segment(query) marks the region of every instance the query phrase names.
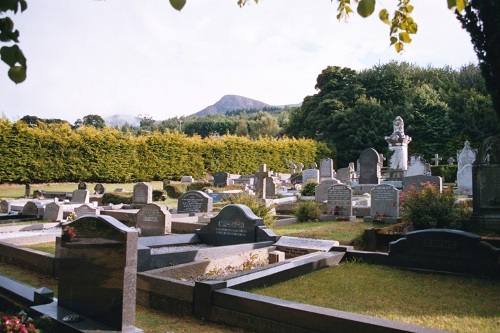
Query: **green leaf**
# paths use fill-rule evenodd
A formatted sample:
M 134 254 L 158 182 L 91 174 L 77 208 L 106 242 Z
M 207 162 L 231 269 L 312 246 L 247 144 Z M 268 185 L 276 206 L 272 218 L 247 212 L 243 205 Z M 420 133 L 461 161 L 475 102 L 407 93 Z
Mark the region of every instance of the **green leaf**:
M 16 45 L 14 45 L 9 47 L 5 46 L 0 49 L 0 56 L 1 60 L 5 62 L 10 67 L 14 67 L 18 62 L 21 66 L 26 67 L 26 59 L 23 53 L 20 48 Z
M 19 66 L 14 66 L 10 68 L 8 72 L 8 75 L 11 80 L 17 84 L 23 82 L 26 78 L 26 68 Z
M 179 11 L 185 6 L 186 2 L 186 0 L 170 0 L 170 4 L 171 4 L 173 8 Z
M 363 17 L 365 18 L 369 16 L 374 12 L 375 6 L 375 0 L 361 0 L 358 5 L 357 10 L 358 14 Z
M 389 45 L 394 45 L 398 40 L 396 37 L 392 37 L 390 38 L 391 44 Z
M 399 34 L 399 38 L 402 42 L 406 43 L 410 43 L 412 40 L 410 36 L 407 32 L 400 32 Z
M 456 5 L 456 0 L 447 0 L 449 10 L 450 9 L 451 9 L 455 7 Z
M 389 14 L 387 10 L 388 9 L 383 9 L 379 12 L 379 16 L 380 20 L 387 24 L 391 24 L 390 20 L 389 19 Z
M 414 9 L 414 6 L 410 5 L 407 5 L 406 7 L 407 13 L 412 13 Z
M 400 42 L 399 42 L 395 44 L 395 48 L 398 53 L 400 53 L 404 48 L 403 44 Z

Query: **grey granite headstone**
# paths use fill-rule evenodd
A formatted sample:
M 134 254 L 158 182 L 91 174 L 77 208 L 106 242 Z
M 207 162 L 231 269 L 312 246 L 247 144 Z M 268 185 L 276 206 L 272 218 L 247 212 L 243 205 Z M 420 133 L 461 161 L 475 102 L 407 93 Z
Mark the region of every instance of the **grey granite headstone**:
M 499 277 L 500 273 L 499 256 L 500 258 L 500 249 L 495 247 L 484 241 L 477 235 L 457 230 L 439 229 L 431 229 L 406 233 L 407 236 L 391 243 L 388 255 L 390 264 L 410 268 L 484 276 L 485 275 Z
M 153 190 L 151 185 L 145 182 L 140 182 L 136 184 L 135 184 L 133 188 L 133 204 L 145 204 L 152 203 L 152 190 Z
M 104 185 L 104 184 L 99 183 L 95 185 L 94 189 L 94 193 L 100 195 L 101 195 L 105 193 L 106 189 Z
M 305 184 L 309 182 L 314 182 L 318 184 L 319 184 L 320 180 L 320 174 L 318 169 L 306 169 L 302 171 L 302 183 Z
M 89 191 L 81 189 L 79 189 L 74 191 L 73 192 L 73 193 L 71 201 L 73 203 L 89 203 L 90 197 Z
M 390 185 L 378 185 L 371 190 L 371 203 L 370 216 L 375 219 L 390 218 L 399 218 L 399 191 L 394 186 Z
M 79 183 L 77 189 L 82 190 L 87 190 L 88 188 L 88 184 L 86 182 L 82 181 L 80 182 Z
M 116 330 L 127 332 L 134 331 L 136 298 L 137 246 L 138 232 L 127 227 L 111 216 L 85 216 L 66 224 L 63 228 L 63 233 L 56 241 L 56 259 L 59 274 L 58 281 L 58 305 L 106 325 Z
M 167 208 L 163 205 L 155 204 L 156 203 L 151 203 L 143 206 L 138 212 L 136 216 L 136 225 L 141 231 L 141 236 L 162 236 L 171 233 L 171 215 Z
M 22 215 L 28 216 L 32 216 L 41 217 L 44 215 L 44 207 L 40 202 L 36 201 L 29 201 L 23 206 Z
M 228 184 L 229 177 L 229 173 L 225 172 L 217 172 L 213 175 L 214 179 L 214 187 L 226 187 Z
M 380 178 L 380 163 L 379 159 L 380 157 L 376 150 L 372 148 L 369 148 L 362 151 L 359 158 L 360 162 L 360 168 L 359 184 L 379 184 Z
M 266 189 L 265 194 L 266 192 L 266 198 L 271 198 L 276 197 L 276 184 L 273 178 L 271 177 L 266 177 L 266 179 L 265 183 Z
M 320 181 L 324 180 L 325 179 L 330 179 L 334 177 L 334 173 L 333 160 L 330 158 L 325 158 L 320 160 Z
M 74 211 L 77 217 L 80 217 L 88 215 L 100 215 L 100 210 L 96 207 L 92 205 L 88 204 L 84 204 L 80 206 L 75 208 Z
M 435 185 L 439 191 L 440 192 L 442 192 L 442 178 L 438 176 L 415 175 L 417 176 L 405 177 L 402 180 L 403 190 L 404 192 L 408 192 L 412 188 L 418 191 L 422 190 L 422 184 L 426 184 L 427 183 L 432 184 L 436 184 Z
M 201 191 L 188 191 L 179 197 L 178 200 L 177 213 L 192 213 L 211 212 L 213 208 L 213 198 L 207 194 Z
M 0 200 L 0 212 L 3 213 L 10 213 L 12 208 L 12 205 L 10 201 L 8 200 Z
M 210 220 L 209 224 L 205 226 L 197 233 L 203 243 L 216 246 L 258 242 L 267 241 L 276 241 L 276 236 L 273 231 L 265 226 L 262 218 L 258 217 L 247 206 L 239 204 L 232 204 L 226 206 L 214 217 Z
M 322 181 L 316 186 L 315 191 L 315 201 L 318 202 L 323 202 L 327 201 L 328 197 L 328 191 L 331 186 L 341 184 L 339 183 L 341 182 L 334 178 L 330 178 L 332 179 L 326 179 Z
M 355 219 L 352 213 L 352 190 L 348 185 L 333 185 L 328 189 L 327 210 L 328 214 L 333 215 L 341 219 L 350 221 Z
M 43 217 L 44 220 L 55 222 L 64 220 L 63 219 L 63 206 L 55 202 L 53 202 L 46 205 Z

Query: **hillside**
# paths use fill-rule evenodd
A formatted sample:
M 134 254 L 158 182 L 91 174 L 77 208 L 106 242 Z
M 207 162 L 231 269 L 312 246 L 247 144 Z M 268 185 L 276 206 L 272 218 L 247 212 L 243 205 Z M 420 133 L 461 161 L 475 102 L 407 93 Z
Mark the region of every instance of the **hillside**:
M 260 109 L 264 107 L 268 107 L 272 105 L 256 100 L 248 98 L 242 96 L 232 95 L 224 95 L 219 101 L 212 105 L 207 107 L 191 116 L 198 116 L 211 115 L 224 114 L 228 111 L 243 109 Z

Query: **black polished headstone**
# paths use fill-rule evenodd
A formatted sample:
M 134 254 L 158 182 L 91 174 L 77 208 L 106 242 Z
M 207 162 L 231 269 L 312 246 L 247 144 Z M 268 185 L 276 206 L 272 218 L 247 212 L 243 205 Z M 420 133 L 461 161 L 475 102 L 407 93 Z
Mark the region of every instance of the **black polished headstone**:
M 193 213 L 204 212 L 211 212 L 213 208 L 213 198 L 204 192 L 200 191 L 188 191 L 179 197 L 178 200 L 177 213 L 188 213 L 195 212 Z
M 214 187 L 225 187 L 228 185 L 229 173 L 225 172 L 217 172 L 213 175 L 214 179 Z
M 263 219 L 255 215 L 247 206 L 239 204 L 232 204 L 224 207 L 219 214 L 211 219 L 208 225 L 205 226 L 197 233 L 203 243 L 216 246 L 258 242 L 265 241 L 276 241 L 276 235 L 263 224 Z
M 56 257 L 59 275 L 58 292 L 58 305 L 113 328 L 113 329 L 126 331 L 134 327 L 135 315 L 137 248 L 138 231 L 129 228 L 110 216 L 86 216 L 64 225 L 62 235 L 57 239 Z
M 359 184 L 379 184 L 380 178 L 379 180 L 380 174 L 380 157 L 377 151 L 373 148 L 369 148 L 362 151 L 359 158 L 360 164 L 360 169 Z

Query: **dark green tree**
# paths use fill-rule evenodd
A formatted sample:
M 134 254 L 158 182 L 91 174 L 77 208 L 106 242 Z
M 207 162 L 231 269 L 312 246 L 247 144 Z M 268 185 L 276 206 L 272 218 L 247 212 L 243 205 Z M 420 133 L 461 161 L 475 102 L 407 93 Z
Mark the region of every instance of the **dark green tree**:
M 92 126 L 98 129 L 102 129 L 102 128 L 106 127 L 106 125 L 105 121 L 101 116 L 97 115 L 94 115 L 90 114 L 92 115 L 87 115 L 83 117 L 82 121 L 82 125 L 87 126 Z

